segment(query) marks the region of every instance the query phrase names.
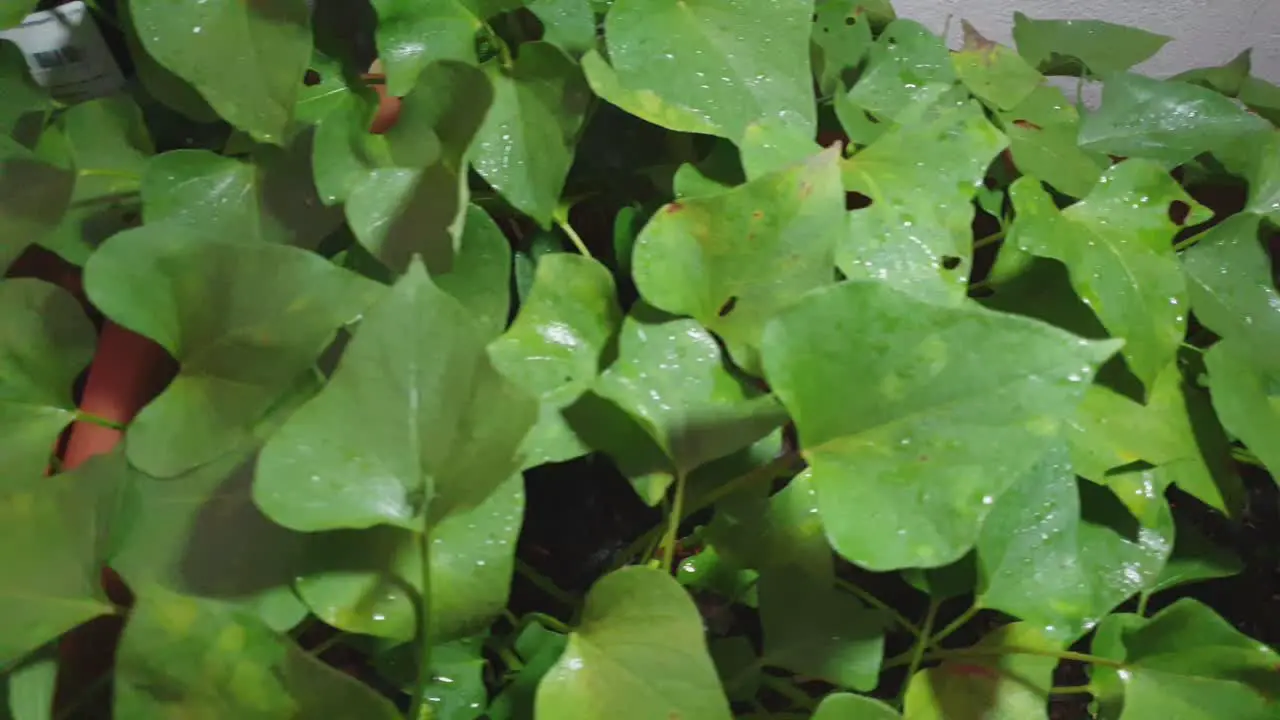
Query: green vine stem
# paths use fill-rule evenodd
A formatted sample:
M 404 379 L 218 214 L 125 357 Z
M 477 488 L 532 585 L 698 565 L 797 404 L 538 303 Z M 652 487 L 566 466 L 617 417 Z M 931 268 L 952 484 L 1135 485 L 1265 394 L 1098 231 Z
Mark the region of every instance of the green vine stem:
M 421 637 L 420 664 L 410 712 L 408 716 L 409 720 L 424 720 L 429 717 L 426 696 L 426 690 L 432 678 L 431 655 L 432 646 L 430 628 L 430 522 L 425 520 L 423 530 L 420 534 L 421 572 L 421 580 L 419 633 Z
M 790 680 L 762 673 L 761 678 L 762 684 L 779 695 L 785 698 L 794 705 L 810 710 L 816 707 L 816 702 L 810 695 L 794 685 Z
M 919 669 L 924 658 L 926 648 L 930 642 L 933 627 L 941 602 L 931 598 L 921 629 L 921 633 L 914 645 L 911 653 L 911 657 L 906 676 L 900 693 L 904 696 L 911 679 Z
M 110 429 L 120 431 L 126 430 L 127 426 L 104 417 L 95 414 L 77 410 L 74 417 L 74 420 L 88 423 Z
M 678 537 L 678 529 L 684 517 L 683 509 L 686 486 L 686 473 L 677 473 L 671 509 L 668 517 L 666 531 L 661 545 L 663 560 L 663 566 L 668 574 L 673 573 Z
M 963 613 L 937 633 L 930 637 L 928 643 L 930 647 L 936 647 L 941 649 L 939 643 L 960 629 L 980 612 L 981 608 L 976 604 L 972 605 Z
M 593 257 L 583 240 L 569 222 L 567 209 L 562 207 L 555 212 L 553 216 L 553 220 L 557 225 L 569 238 L 581 254 L 586 257 Z
M 1115 668 L 1124 668 L 1122 662 L 1098 656 L 1071 651 L 1062 651 L 1012 646 L 973 646 L 968 648 L 947 650 L 935 650 L 924 653 L 922 661 L 992 657 L 1013 654 L 1029 655 L 1081 662 Z M 882 667 L 886 669 L 910 664 L 914 652 L 908 652 L 886 660 Z
M 922 631 L 918 626 L 896 610 L 864 589 L 851 582 L 837 578 L 836 584 L 840 589 L 853 595 L 866 604 L 887 614 L 904 629 L 918 639 L 922 636 Z
M 570 608 L 576 608 L 580 602 L 576 597 L 562 589 L 523 560 L 517 557 L 515 561 L 516 571 L 523 576 L 539 589 L 549 596 Z
M 1081 686 L 1058 686 L 1050 689 L 1050 694 L 1055 695 L 1090 694 L 1095 694 L 1095 688 L 1090 685 L 1083 685 Z

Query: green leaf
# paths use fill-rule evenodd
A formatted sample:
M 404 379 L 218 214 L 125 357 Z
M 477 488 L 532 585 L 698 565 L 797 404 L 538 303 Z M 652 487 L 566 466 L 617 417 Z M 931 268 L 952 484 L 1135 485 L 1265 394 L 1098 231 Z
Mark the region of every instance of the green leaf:
M 59 660 L 57 644 L 48 644 L 24 661 L 20 666 L 8 671 L 8 693 L 0 693 L 1 699 L 7 694 L 7 700 L 0 699 L 0 711 L 7 720 L 51 720 L 55 717 L 54 709 Z
M 756 590 L 756 584 L 759 578 L 759 572 L 741 567 L 721 556 L 712 544 L 697 553 L 681 561 L 676 572 L 676 578 L 684 587 L 714 593 L 732 602 L 740 602 L 751 607 L 758 607 L 758 594 Z
M 584 56 L 583 66 L 593 91 L 603 99 L 647 121 L 674 130 L 717 135 L 736 142 L 751 122 L 775 116 L 811 136 L 815 129 L 815 110 L 811 92 L 809 47 L 812 6 L 808 0 L 787 0 L 744 7 L 735 0 L 704 0 L 693 5 L 677 0 L 617 0 L 604 18 L 609 64 L 593 51 Z
M 1173 522 L 1168 506 L 1160 498 L 1159 517 L 1151 527 L 1136 527 L 1132 517 L 1112 494 L 1088 481 L 1077 481 L 1063 449 L 1054 449 L 998 499 L 984 525 L 977 545 L 981 587 L 976 600 L 982 607 L 999 610 L 1042 627 L 1049 636 L 1068 643 L 1076 639 L 1118 605 L 1156 582 L 1173 545 Z
M 1188 293 L 1198 320 L 1220 336 L 1235 342 L 1262 368 L 1280 370 L 1280 310 L 1280 294 L 1271 278 L 1271 262 L 1260 242 L 1261 218 L 1250 214 L 1238 214 L 1199 235 L 1198 242 L 1183 253 L 1183 269 L 1187 276 Z
M 994 158 L 1008 142 L 986 118 L 977 102 L 965 101 L 957 103 L 942 102 L 927 110 L 919 122 L 906 123 L 884 133 L 874 143 L 844 162 L 844 189 L 861 194 L 871 201 L 871 206 L 849 213 L 849 226 L 836 251 L 836 264 L 849 280 L 876 280 L 919 298 L 943 304 L 957 304 L 965 297 L 971 268 L 973 198 Z
M 1152 386 L 1145 407 L 1099 384 L 1090 388 L 1076 415 L 1069 423 L 1068 437 L 1075 471 L 1093 481 L 1111 487 L 1139 521 L 1148 527 L 1162 511 L 1164 491 L 1171 482 L 1223 513 L 1233 514 L 1244 495 L 1239 478 L 1214 466 L 1225 465 L 1226 457 L 1214 458 L 1213 445 L 1200 439 L 1202 419 L 1212 420 L 1212 412 L 1206 412 L 1198 392 L 1187 384 L 1176 364 L 1169 364 L 1157 377 Z M 1116 472 L 1139 461 L 1155 467 L 1134 472 Z
M 258 146 L 250 162 L 222 156 L 203 150 L 178 150 L 156 156 L 148 163 L 141 187 L 146 224 L 163 222 L 174 229 L 199 238 L 274 243 L 313 248 L 341 222 L 340 212 L 324 208 L 310 179 L 313 135 L 308 132 L 299 135 L 286 147 Z
M 901 715 L 895 710 L 881 701 L 869 697 L 845 693 L 831 693 L 824 698 L 815 711 L 812 720 L 901 720 Z
M 302 78 L 312 53 L 310 10 L 306 0 L 283 0 L 269 5 L 238 0 L 211 0 L 193 5 L 176 5 L 166 0 L 134 0 L 129 6 L 136 33 L 148 55 L 196 88 L 221 117 L 262 142 L 285 144 Z
M 667 205 L 650 220 L 636 241 L 633 262 L 635 284 L 646 301 L 665 311 L 692 316 L 721 337 L 736 363 L 749 373 L 759 374 L 760 335 L 766 321 L 809 289 L 832 281 L 832 251 L 846 227 L 843 194 L 839 181 L 839 148 L 830 148 L 786 169 L 771 173 L 719 194 L 682 200 Z
M 77 625 L 113 610 L 101 591 L 96 503 L 99 489 L 80 482 L 77 475 L 61 475 L 46 479 L 38 475 L 6 483 L 0 491 L 0 611 L 5 619 L 5 631 L 0 637 L 0 667 L 7 669 L 17 660 Z
M 85 267 L 84 288 L 95 306 L 115 322 L 155 341 L 180 362 L 179 374 L 159 397 L 146 406 L 131 424 L 126 441 L 130 463 L 154 477 L 172 477 L 216 459 L 250 438 L 254 427 L 311 366 L 342 324 L 352 321 L 381 291 L 381 286 L 335 266 L 315 254 L 287 246 L 205 238 L 189 242 L 186 232 L 167 223 L 155 223 L 116 235 L 99 248 Z
M 1038 178 L 1063 193 L 1076 198 L 1087 195 L 1111 163 L 1104 154 L 1081 149 L 1077 142 L 1080 123 L 1079 114 L 1058 88 L 1043 84 L 1011 110 L 999 114 L 1004 131 L 1009 139 L 1011 155 L 1017 168 L 1027 175 Z
M 1081 75 L 1087 73 L 1099 75 L 1109 72 L 1126 70 L 1152 57 L 1172 38 L 1132 27 L 1094 20 L 1039 20 L 1030 18 L 1020 12 L 1016 12 L 1013 34 L 1019 53 L 1042 72 L 1053 75 Z
M 354 88 L 348 85 L 347 72 L 341 60 L 329 57 L 318 49 L 313 52 L 308 71 L 295 108 L 295 123 L 302 125 L 312 125 L 317 123 L 340 106 L 347 98 L 358 93 L 369 95 L 377 95 L 372 89 L 358 85 Z M 317 27 L 317 35 L 324 31 Z
M 536 700 L 536 716 L 564 720 L 596 720 L 603 717 L 624 720 L 677 717 L 704 720 L 729 720 L 731 712 L 708 653 L 697 609 L 681 587 L 667 573 L 644 567 L 627 567 L 605 576 L 593 586 L 585 602 L 579 627 L 571 633 L 564 653 L 539 685 Z
M 474 637 L 441 644 L 432 648 L 430 658 L 432 674 L 429 681 L 420 689 L 425 697 L 431 720 L 474 720 L 484 715 L 488 697 L 484 679 L 487 662 L 482 655 L 483 643 L 482 638 Z M 401 646 L 405 655 L 416 654 L 417 648 L 410 644 Z M 415 676 L 408 686 L 410 693 L 417 689 Z
M 295 626 L 306 615 L 306 609 L 292 591 L 292 581 L 297 573 L 306 536 L 288 531 L 271 522 L 252 504 L 253 453 L 236 451 L 205 466 L 175 478 L 159 480 L 128 466 L 122 451 L 101 458 L 85 472 L 101 478 L 116 478 L 121 493 L 112 521 L 110 564 L 133 588 L 154 585 L 186 595 L 234 604 L 256 615 L 271 628 L 282 632 Z
M 921 671 L 910 679 L 905 697 L 904 717 L 913 720 L 1043 720 L 1047 718 L 1048 696 L 1057 659 L 1038 655 L 1009 654 L 945 662 L 937 667 Z M 1060 651 L 1061 643 L 1032 624 L 1014 623 L 999 628 L 982 639 L 975 647 L 984 648 L 1016 647 L 1049 652 Z
M 182 596 L 154 586 L 134 588 L 138 596 L 122 636 L 116 662 L 114 715 L 118 717 L 210 717 L 323 719 L 337 716 L 392 720 L 401 716 L 392 704 L 350 676 L 327 665 L 302 650 L 290 639 L 275 633 L 250 614 L 226 604 Z
M 645 446 L 617 435 L 595 439 L 601 428 L 590 428 L 570 411 L 569 422 L 589 446 L 610 454 L 647 504 L 656 504 L 674 478 L 687 475 L 699 467 L 748 446 L 781 425 L 785 417 L 774 398 L 755 389 L 728 371 L 716 340 L 694 320 L 665 318 L 642 306 L 636 306 L 625 320 L 618 337 L 617 360 L 603 372 L 595 384 L 594 393 L 627 415 Z
M 1078 141 L 1083 148 L 1119 156 L 1153 159 L 1168 167 L 1179 165 L 1204 152 L 1223 152 L 1250 135 L 1273 130 L 1267 121 L 1252 114 L 1216 92 L 1189 84 L 1149 78 L 1131 73 L 1114 73 L 1106 76 L 1101 107 L 1084 118 Z
M 22 118 L 29 113 L 45 110 L 50 104 L 47 92 L 35 84 L 31 76 L 23 53 L 14 43 L 7 39 L 0 39 L 0 135 L 10 135 Z M 0 27 L 4 26 L 4 22 L 0 22 Z
M 1214 408 L 1226 429 L 1245 443 L 1276 478 L 1280 478 L 1280 449 L 1273 440 L 1280 431 L 1280 371 L 1263 368 L 1253 361 L 1251 348 L 1240 340 L 1226 339 L 1209 349 L 1205 356 Z
M 1229 62 L 1220 66 L 1198 68 L 1182 72 L 1168 79 L 1193 84 L 1213 90 L 1229 97 L 1238 97 L 1250 75 L 1252 63 L 1252 49 L 1246 49 Z
M 1013 50 L 986 39 L 968 22 L 962 20 L 964 35 L 964 48 L 951 56 L 958 78 L 979 99 L 999 109 L 1008 110 L 1015 108 L 1040 86 L 1044 77 Z
M 578 56 L 594 47 L 596 39 L 596 20 L 590 0 L 528 0 L 525 5 L 538 19 L 543 27 L 543 40 L 557 46 L 571 55 Z
M 1257 77 L 1250 77 L 1244 81 L 1238 98 L 1251 110 L 1275 124 L 1280 125 L 1280 87 Z
M 391 527 L 377 527 L 364 530 L 327 532 L 312 536 L 297 584 L 299 595 L 321 620 L 344 631 L 406 641 L 414 639 L 418 620 L 418 594 L 422 589 L 421 538 L 414 533 Z M 523 481 L 517 476 L 505 481 L 475 508 L 452 515 L 430 529 L 430 568 L 429 629 L 434 641 L 443 642 L 472 635 L 488 627 L 506 606 L 524 505 Z
M 67 213 L 58 227 L 40 242 L 72 263 L 82 265 L 97 246 L 110 236 L 136 223 L 140 204 L 136 198 L 148 157 L 155 152 L 142 115 L 136 103 L 123 94 L 80 103 L 68 109 L 60 119 L 69 168 L 76 172 L 75 183 Z M 55 134 L 47 131 L 41 138 L 42 145 Z
M 487 713 L 491 720 L 534 720 L 534 703 L 538 685 L 545 674 L 553 667 L 567 644 L 567 636 L 548 630 L 534 621 L 526 625 L 515 640 L 514 649 L 525 664 L 515 677 L 490 704 Z
M 254 496 L 259 507 L 279 525 L 303 531 L 370 527 L 382 523 L 420 532 L 426 515 L 430 523 L 480 504 L 521 465 L 516 449 L 537 415 L 535 401 L 496 372 L 485 354 L 486 333 L 465 308 L 431 282 L 420 262 L 415 262 L 383 299 L 369 309 L 334 375 L 321 393 L 291 417 L 266 445 L 260 457 Z
M 1207 537 L 1191 522 L 1177 524 L 1176 539 L 1172 553 L 1156 581 L 1143 592 L 1148 595 L 1188 584 L 1236 575 L 1245 568 L 1241 560 L 1233 551 L 1214 542 Z
M 896 20 L 886 28 L 870 51 L 865 69 L 846 97 L 847 101 L 883 119 L 896 119 L 914 105 L 928 105 L 953 88 L 957 78 L 950 54 L 941 38 L 917 22 L 910 20 Z
M 1073 287 L 1112 335 L 1127 341 L 1122 351 L 1130 370 L 1148 387 L 1171 361 L 1184 337 L 1186 324 L 1186 286 L 1171 242 L 1179 227 L 1170 219 L 1169 208 L 1173 202 L 1185 202 L 1191 209 L 1186 222 L 1193 225 L 1205 219 L 1209 212 L 1186 194 L 1160 166 L 1144 161 L 1127 161 L 1110 168 L 1084 200 L 1060 212 L 1037 180 L 1028 177 L 1017 180 L 1009 192 L 1017 214 L 1009 240 L 1030 253 L 1062 261 L 1069 269 Z
M 26 16 L 36 9 L 37 0 L 13 0 L 4 5 L 0 10 L 0 29 L 7 29 L 19 25 Z
M 466 174 L 468 151 L 493 99 L 489 81 L 479 69 L 453 62 L 434 63 L 418 76 L 417 83 L 403 104 L 397 125 L 386 135 L 392 165 L 376 164 L 350 189 L 346 207 L 347 220 L 361 244 L 396 273 L 404 272 L 415 254 L 421 254 L 432 273 L 448 272 L 457 246 L 468 201 Z
M 1245 211 L 1264 215 L 1274 224 L 1280 224 L 1280 131 L 1269 133 L 1260 148 L 1253 148 L 1251 157 L 1252 161 L 1249 174 L 1249 196 Z
M 600 371 L 601 354 L 622 323 L 613 278 L 607 269 L 592 259 L 566 253 L 554 253 L 544 257 L 537 267 L 533 287 L 511 327 L 488 348 L 491 361 L 502 374 L 541 400 L 538 421 L 522 445 L 526 467 L 568 460 L 586 453 L 589 449 L 566 422 L 562 412 L 593 386 Z
M 563 51 L 548 43 L 536 42 L 523 44 L 513 67 L 508 72 L 490 63 L 487 74 L 494 87 L 493 103 L 476 137 L 476 145 L 471 157 L 474 169 L 515 208 L 535 219 L 544 228 L 549 227 L 571 165 L 577 138 L 591 95 L 580 69 Z
M 483 26 L 482 21 L 458 0 L 370 0 L 378 16 L 377 46 L 386 73 L 388 94 L 402 96 L 409 94 L 419 80 L 419 76 L 431 63 L 441 60 L 451 60 L 473 65 L 477 62 L 475 47 L 476 34 Z
M 1148 620 L 1132 623 L 1121 630 L 1120 643 L 1124 652 L 1124 669 L 1118 673 L 1124 688 L 1123 720 L 1166 717 L 1193 720 L 1228 717 L 1244 720 L 1261 720 L 1274 717 L 1274 699 L 1280 691 L 1275 669 L 1280 657 L 1270 648 L 1241 634 L 1209 608 L 1192 599 L 1182 599 Z
M 0 270 L 4 270 L 27 246 L 40 240 L 60 223 L 68 207 L 76 176 L 67 170 L 42 161 L 33 153 L 6 135 L 0 134 Z
M 789 167 L 803 162 L 823 149 L 813 138 L 778 118 L 767 118 L 748 125 L 741 143 L 741 161 L 747 177 L 754 180 L 770 173 L 781 171 Z
M 23 481 L 41 475 L 47 468 L 61 432 L 76 416 L 76 406 L 71 386 L 93 357 L 96 333 L 77 300 L 59 287 L 32 279 L 7 279 L 0 284 L 0 369 L 0 457 L 4 458 L 0 488 L 12 481 Z
M 160 63 L 147 52 L 138 33 L 138 27 L 133 21 L 129 3 L 118 3 L 116 7 L 116 20 L 121 29 L 138 80 L 148 96 L 155 99 L 158 103 L 179 113 L 192 121 L 200 123 L 212 123 L 218 121 L 220 115 L 209 104 L 195 87 Z
M 828 537 L 839 554 L 870 570 L 943 566 L 956 560 L 971 548 L 994 498 L 1041 457 L 1082 396 L 1097 365 L 1116 352 L 1118 341 L 1090 342 L 1030 319 L 996 313 L 972 305 L 952 308 L 925 303 L 879 283 L 851 282 L 814 292 L 771 323 L 764 334 L 765 377 L 792 415 L 811 471 Z
M 509 242 L 492 217 L 479 206 L 472 204 L 467 208 L 465 225 L 461 237 L 460 247 L 450 270 L 435 277 L 434 281 L 439 288 L 456 299 L 461 305 L 471 312 L 473 318 L 489 338 L 497 337 L 506 326 L 511 304 L 510 291 L 510 278 L 512 270 L 512 254 Z
M 855 77 L 873 43 L 872 22 L 859 0 L 822 0 L 816 4 L 812 38 L 812 43 L 818 48 L 814 58 L 818 71 L 819 90 L 824 95 L 829 95 L 850 84 L 845 78 Z
M 977 582 L 976 555 L 970 552 L 954 563 L 940 568 L 925 569 L 913 568 L 900 571 L 901 578 L 914 588 L 935 600 L 944 600 L 967 595 L 973 592 Z

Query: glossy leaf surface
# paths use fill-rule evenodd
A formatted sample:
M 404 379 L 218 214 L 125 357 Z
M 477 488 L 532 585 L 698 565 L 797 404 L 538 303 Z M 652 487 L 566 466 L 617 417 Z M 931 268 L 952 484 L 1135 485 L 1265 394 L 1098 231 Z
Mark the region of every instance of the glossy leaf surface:
M 59 434 L 74 419 L 76 406 L 72 394 L 72 384 L 92 358 L 95 344 L 94 329 L 73 297 L 56 286 L 32 279 L 7 279 L 0 284 L 0 369 L 0 457 L 4 458 L 0 479 L 0 487 L 39 476 L 47 467 Z
M 178 76 L 191 83 L 222 117 L 261 141 L 283 145 L 311 53 L 310 10 L 305 0 L 285 0 L 268 4 L 229 0 L 210 0 L 192 5 L 178 5 L 162 0 L 141 0 L 130 3 L 131 16 L 139 39 L 149 55 Z
M 1229 339 L 1219 343 L 1209 350 L 1205 358 L 1209 374 L 1214 407 L 1224 426 L 1250 448 L 1273 474 L 1280 470 L 1280 449 L 1272 440 L 1280 429 L 1280 380 L 1276 371 L 1262 368 L 1251 360 L 1248 346 L 1241 341 Z
M 425 514 L 433 521 L 476 506 L 520 466 L 516 448 L 536 418 L 535 401 L 497 373 L 486 357 L 484 332 L 462 305 L 432 284 L 420 262 L 415 262 L 401 280 L 366 314 L 332 379 L 320 394 L 291 417 L 263 450 L 254 489 L 255 502 L 277 523 L 302 531 L 362 528 L 385 524 L 422 532 Z
M 732 716 L 706 648 L 701 622 L 692 601 L 671 577 L 655 569 L 631 567 L 606 575 L 589 592 L 579 626 L 570 634 L 567 648 L 539 685 L 536 701 L 536 716 L 580 720 L 608 717 L 623 720 L 673 716 L 714 720 L 727 720 Z
M 317 255 L 287 246 L 212 239 L 176 243 L 168 224 L 157 223 L 114 236 L 93 255 L 85 270 L 85 290 L 96 306 L 115 322 L 155 341 L 179 361 L 179 374 L 160 396 L 143 409 L 131 425 L 127 441 L 130 463 L 156 477 L 172 477 L 217 458 L 251 437 L 251 430 L 309 368 L 342 325 L 353 320 L 382 291 L 378 285 L 332 265 Z
M 1016 181 L 1010 192 L 1017 214 L 1011 240 L 1028 252 L 1062 261 L 1070 271 L 1072 285 L 1112 335 L 1126 340 L 1122 353 L 1131 371 L 1149 387 L 1164 367 L 1170 363 L 1185 333 L 1187 297 L 1185 282 L 1170 242 L 1178 228 L 1170 218 L 1169 206 L 1176 201 L 1190 205 L 1189 224 L 1204 219 L 1208 211 L 1197 204 L 1156 165 L 1141 161 L 1128 161 L 1109 170 L 1084 200 L 1060 212 L 1044 189 L 1030 177 Z
M 482 18 L 477 18 L 464 3 L 453 0 L 371 0 L 378 15 L 378 51 L 387 73 L 387 89 L 390 94 L 400 96 L 408 94 L 424 69 L 434 61 L 449 60 L 476 64 L 475 35 L 483 27 Z
M 800 163 L 719 194 L 682 200 L 666 205 L 651 219 L 637 239 L 632 262 L 636 285 L 647 302 L 664 311 L 692 316 L 724 340 L 736 362 L 749 372 L 759 373 L 760 334 L 770 318 L 809 289 L 831 281 L 832 252 L 844 229 L 844 212 L 836 149 L 828 149 Z
M 1096 366 L 1116 351 L 1118 342 L 1090 342 L 1035 321 L 972 307 L 950 308 L 924 303 L 891 288 L 871 282 L 850 282 L 814 293 L 775 320 L 765 333 L 765 376 L 796 422 L 804 455 L 811 465 L 821 515 L 834 548 L 848 559 L 871 570 L 941 566 L 960 558 L 976 541 L 979 526 L 997 496 L 1050 447 L 1064 417 L 1077 405 Z M 1002 349 L 1017 347 L 1016 361 Z M 856 333 L 847 318 L 859 318 Z M 840 378 L 860 377 L 856 386 Z

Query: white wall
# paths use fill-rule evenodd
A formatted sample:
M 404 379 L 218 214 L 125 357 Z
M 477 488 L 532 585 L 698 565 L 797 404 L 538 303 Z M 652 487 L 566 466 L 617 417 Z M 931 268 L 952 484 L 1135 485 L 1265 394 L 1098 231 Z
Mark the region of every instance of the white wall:
M 919 21 L 941 33 L 948 15 L 952 16 L 949 45 L 959 47 L 960 19 L 968 19 L 983 36 L 1011 45 L 1012 14 L 1018 10 L 1036 19 L 1096 19 L 1136 26 L 1175 38 L 1157 56 L 1136 69 L 1150 75 L 1166 76 L 1194 67 L 1224 64 L 1247 47 L 1253 47 L 1253 70 L 1255 75 L 1280 84 L 1280 0 L 893 0 L 897 15 Z

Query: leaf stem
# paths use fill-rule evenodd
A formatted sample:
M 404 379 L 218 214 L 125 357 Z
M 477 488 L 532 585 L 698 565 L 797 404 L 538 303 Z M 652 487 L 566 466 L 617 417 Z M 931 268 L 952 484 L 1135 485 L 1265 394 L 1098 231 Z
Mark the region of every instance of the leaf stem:
M 902 688 L 902 694 L 904 694 L 911 679 L 919 669 L 924 658 L 926 648 L 929 644 L 934 623 L 941 604 L 939 600 L 931 598 L 921 629 L 921 633 L 916 642 L 911 652 L 911 657 L 906 676 Z
M 537 622 L 552 631 L 567 635 L 572 631 L 565 623 L 554 617 L 541 612 L 532 612 L 525 616 Z
M 517 572 L 523 576 L 539 589 L 549 596 L 561 603 L 571 608 L 576 608 L 578 604 L 577 598 L 557 586 L 554 582 L 520 559 L 516 557 L 515 564 Z
M 671 510 L 668 516 L 666 532 L 662 543 L 663 565 L 668 574 L 673 573 L 678 532 L 683 516 L 684 499 L 686 488 L 686 472 L 677 472 Z
M 408 720 L 420 720 L 428 716 L 426 690 L 432 679 L 431 656 L 430 612 L 430 521 L 424 518 L 424 526 L 419 536 L 421 559 L 421 580 L 419 633 L 421 637 L 421 644 L 418 676 Z
M 986 236 L 975 241 L 972 248 L 975 250 L 1003 241 L 1007 234 L 1006 228 Z
M 1205 233 L 1200 233 L 1175 244 L 1172 249 L 1176 252 L 1180 252 L 1196 244 L 1204 237 Z
M 924 653 L 923 660 L 941 660 L 999 656 L 1004 655 L 1017 654 L 1056 658 L 1060 660 L 1069 660 L 1123 669 L 1123 663 L 1108 658 L 1070 651 L 1062 651 L 1012 646 L 973 646 L 968 648 L 947 650 L 936 650 Z M 882 667 L 888 668 L 906 665 L 911 661 L 908 652 L 885 661 Z
M 572 226 L 569 222 L 566 210 L 562 209 L 555 211 L 553 219 L 557 225 L 569 238 L 573 243 L 578 251 L 585 257 L 592 257 L 592 255 L 581 237 Z
M 1152 594 L 1145 590 L 1140 593 L 1136 609 L 1136 614 L 1141 617 L 1146 617 L 1147 613 L 1147 607 Z
M 1231 451 L 1231 455 L 1233 459 L 1241 463 L 1264 469 L 1266 469 L 1266 467 L 1257 456 L 1245 448 L 1241 448 L 1233 447 Z
M 1094 694 L 1094 687 L 1090 685 L 1083 685 L 1081 686 L 1057 686 L 1050 689 L 1050 694 L 1059 695 L 1082 694 Z
M 960 629 L 975 616 L 980 612 L 981 609 L 976 603 L 972 605 L 963 613 L 941 630 L 928 639 L 930 647 L 939 647 L 940 642 Z
M 141 181 L 141 175 L 137 173 L 133 172 L 102 168 L 83 168 L 76 171 L 77 177 L 111 177 L 128 179 L 137 181 Z
M 917 638 L 921 637 L 921 631 L 919 627 L 899 612 L 866 590 L 851 582 L 838 578 L 835 583 L 840 589 L 853 595 L 868 605 L 887 614 L 904 629 Z
M 119 431 L 124 431 L 128 428 L 126 424 L 119 423 L 101 416 L 83 411 L 77 410 L 74 417 L 74 421 L 80 421 Z
M 801 689 L 795 686 L 790 680 L 766 674 L 761 674 L 761 681 L 766 687 L 785 698 L 794 705 L 811 710 L 816 706 L 815 700 Z

